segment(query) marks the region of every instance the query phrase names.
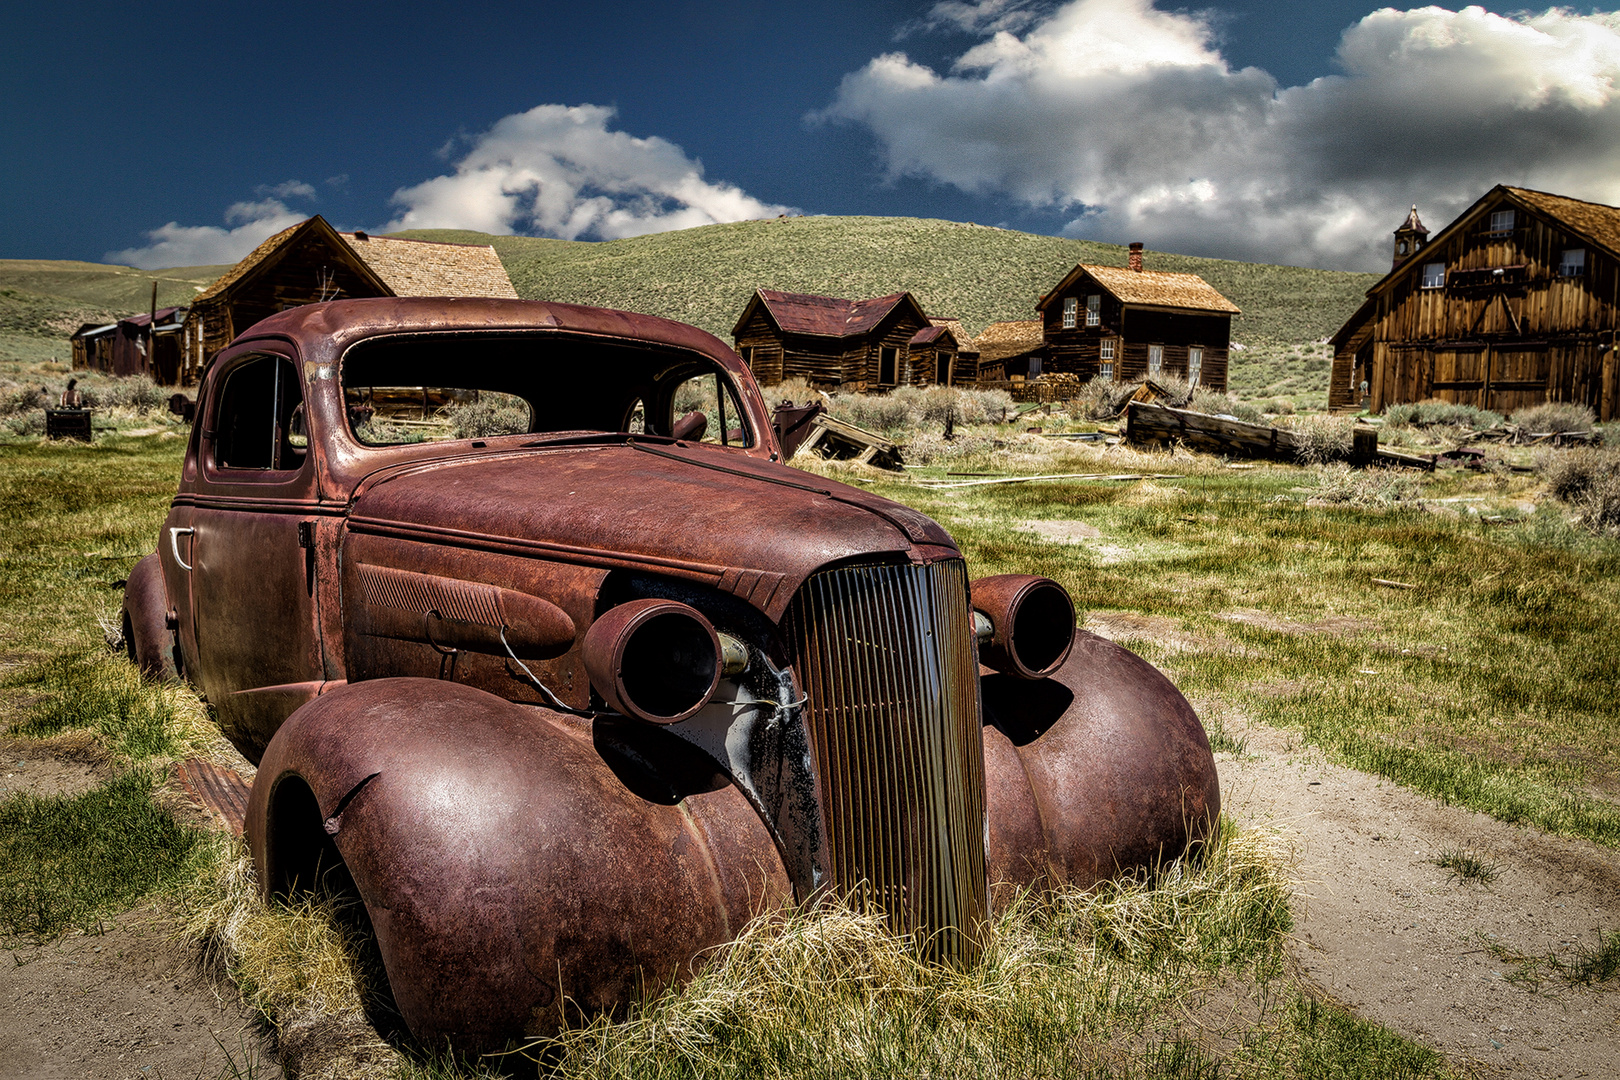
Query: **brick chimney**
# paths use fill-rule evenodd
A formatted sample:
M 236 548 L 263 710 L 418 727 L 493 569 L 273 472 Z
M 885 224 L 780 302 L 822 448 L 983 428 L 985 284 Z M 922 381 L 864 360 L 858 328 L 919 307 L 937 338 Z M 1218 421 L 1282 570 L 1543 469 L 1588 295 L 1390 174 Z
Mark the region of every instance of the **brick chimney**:
M 1131 242 L 1129 246 L 1129 253 L 1128 264 L 1131 271 L 1140 273 L 1143 269 L 1143 242 Z

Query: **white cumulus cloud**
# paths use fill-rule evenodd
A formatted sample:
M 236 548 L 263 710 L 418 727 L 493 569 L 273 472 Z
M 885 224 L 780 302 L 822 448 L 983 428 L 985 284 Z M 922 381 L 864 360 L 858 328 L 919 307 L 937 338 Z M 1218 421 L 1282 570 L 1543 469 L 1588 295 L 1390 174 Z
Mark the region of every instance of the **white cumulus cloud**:
M 313 189 L 298 181 L 288 181 L 259 191 L 281 196 L 250 202 L 239 202 L 229 207 L 224 216 L 226 226 L 181 226 L 175 220 L 145 234 L 149 242 L 146 246 L 105 253 L 104 262 L 147 269 L 236 263 L 270 236 L 303 220 L 307 215 L 290 209 L 281 199 L 291 197 L 313 195 Z
M 382 231 L 419 228 L 462 228 L 498 234 L 529 233 L 572 239 L 584 236 L 611 239 L 717 223 L 777 216 L 790 208 L 763 203 L 732 184 L 705 180 L 703 166 L 675 144 L 658 137 L 641 138 L 608 129 L 616 110 L 596 105 L 547 105 L 504 117 L 475 140 L 450 173 L 398 190 L 393 197 L 401 212 Z
M 1159 11 L 1150 0 L 1074 0 L 1054 10 L 993 1 L 937 5 L 934 17 L 983 38 L 941 73 L 896 52 L 880 56 L 844 78 L 833 102 L 816 117 L 857 122 L 871 128 L 890 176 L 916 176 L 1073 214 L 1068 233 L 1248 259 L 1369 269 L 1387 268 L 1388 236 L 1413 201 L 1436 229 L 1495 183 L 1507 182 L 1604 202 L 1620 202 L 1620 15 L 1577 15 L 1563 8 L 1501 17 L 1477 7 L 1375 11 L 1344 31 L 1336 56 L 1341 73 L 1286 89 L 1257 67 L 1234 70 L 1221 55 L 1206 15 Z M 1019 9 L 1039 15 L 1020 32 Z

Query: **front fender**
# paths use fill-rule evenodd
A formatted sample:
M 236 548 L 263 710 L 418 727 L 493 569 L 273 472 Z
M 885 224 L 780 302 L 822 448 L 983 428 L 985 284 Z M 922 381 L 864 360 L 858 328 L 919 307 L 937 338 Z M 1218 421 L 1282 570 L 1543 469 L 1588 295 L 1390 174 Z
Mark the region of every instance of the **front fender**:
M 249 800 L 248 837 L 265 888 L 283 887 L 305 859 L 296 821 L 301 798 L 335 844 L 369 912 L 396 1002 L 410 1030 L 425 1044 L 486 1051 L 522 1035 L 544 1034 L 584 1015 L 617 1012 L 634 999 L 687 976 L 698 953 L 732 939 L 755 913 L 792 898 L 791 886 L 767 831 L 735 787 L 698 762 L 630 753 L 585 722 L 443 681 L 401 678 L 369 681 L 341 688 L 303 706 L 287 720 L 268 746 Z
M 982 677 L 991 881 L 1028 886 L 1076 885 L 1085 889 L 1100 881 L 1173 860 L 1211 835 L 1220 807 L 1219 781 L 1207 734 L 1186 699 L 1162 673 L 1130 651 L 1096 635 L 1077 630 L 1070 657 L 1053 676 L 1032 682 L 986 671 Z

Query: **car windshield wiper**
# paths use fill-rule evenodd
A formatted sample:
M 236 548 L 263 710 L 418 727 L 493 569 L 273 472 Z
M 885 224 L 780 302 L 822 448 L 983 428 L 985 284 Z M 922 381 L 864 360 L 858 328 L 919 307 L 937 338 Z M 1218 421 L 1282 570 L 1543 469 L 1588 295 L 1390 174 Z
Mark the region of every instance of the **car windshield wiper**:
M 670 444 L 678 441 L 672 437 L 646 433 L 610 432 L 589 432 L 555 436 L 521 444 L 521 449 L 573 445 L 584 445 L 608 443 L 629 443 L 635 441 L 647 441 L 665 444 Z

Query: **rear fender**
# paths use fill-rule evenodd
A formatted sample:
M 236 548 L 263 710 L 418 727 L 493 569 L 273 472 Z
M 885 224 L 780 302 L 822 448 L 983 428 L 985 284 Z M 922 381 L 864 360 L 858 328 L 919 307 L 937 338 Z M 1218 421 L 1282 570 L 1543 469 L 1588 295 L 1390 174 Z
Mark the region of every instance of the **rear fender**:
M 410 1030 L 425 1044 L 483 1051 L 594 1014 L 619 1012 L 633 1000 L 689 976 L 699 952 L 731 940 L 754 914 L 792 898 L 791 887 L 769 834 L 739 792 L 698 752 L 670 739 L 655 770 L 578 720 L 445 681 L 400 678 L 368 681 L 339 688 L 302 707 L 288 719 L 268 746 L 249 800 L 248 837 L 264 888 L 280 891 L 311 870 L 328 836 L 345 864 L 370 915 L 396 1002 Z
M 170 607 L 158 555 L 154 553 L 139 560 L 132 569 L 125 586 L 122 610 L 123 631 L 128 655 L 146 677 L 158 679 L 178 679 L 179 671 L 177 663 L 178 639 L 168 617 Z
M 1077 630 L 1069 657 L 1051 678 L 1029 681 L 984 670 L 982 677 L 991 881 L 1039 888 L 1067 884 L 1087 888 L 1100 881 L 1169 862 L 1210 837 L 1220 809 L 1219 782 L 1207 734 L 1187 700 L 1163 674 L 1130 651 L 1096 635 Z

